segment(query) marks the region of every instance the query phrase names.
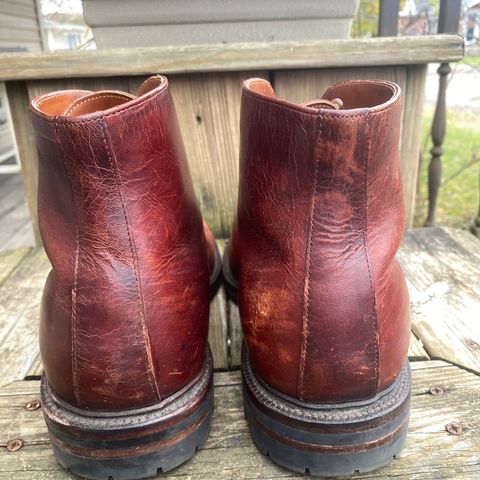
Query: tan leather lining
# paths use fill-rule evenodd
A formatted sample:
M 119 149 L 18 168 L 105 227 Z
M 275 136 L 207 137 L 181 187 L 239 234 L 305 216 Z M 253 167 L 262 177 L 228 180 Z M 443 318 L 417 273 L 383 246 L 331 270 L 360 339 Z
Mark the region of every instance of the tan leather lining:
M 66 91 L 55 92 L 38 98 L 32 101 L 32 107 L 45 115 L 52 116 L 62 115 L 68 105 L 92 93 L 91 91 L 83 90 L 70 90 Z
M 276 95 L 271 85 L 267 80 L 259 78 L 252 78 L 245 82 L 246 87 L 256 93 L 269 97 L 276 98 Z
M 275 99 L 277 103 L 296 108 L 303 107 L 310 108 L 334 110 L 340 110 L 347 114 L 346 110 L 352 110 L 369 108 L 376 110 L 381 109 L 395 101 L 400 94 L 400 89 L 395 85 L 386 81 L 372 80 L 340 82 L 328 88 L 319 100 L 313 100 L 302 103 L 291 102 L 277 98 L 271 85 L 267 80 L 259 78 L 252 78 L 244 82 L 244 88 L 258 95 Z
M 53 120 L 54 117 L 65 116 L 69 117 L 73 120 L 74 117 L 80 117 L 98 112 L 106 112 L 112 110 L 117 111 L 122 111 L 127 108 L 132 101 L 139 100 L 131 105 L 148 101 L 149 96 L 156 95 L 155 91 L 168 85 L 168 80 L 163 75 L 156 75 L 147 79 L 140 87 L 138 97 L 130 93 L 113 90 L 106 90 L 95 92 L 87 90 L 68 90 L 55 92 L 37 97 L 31 101 L 31 107 L 33 111 L 38 113 L 48 120 Z M 139 97 L 146 97 L 141 100 Z M 109 115 L 114 112 L 108 112 Z
M 139 96 L 141 96 L 162 85 L 165 81 L 165 77 L 164 77 L 160 75 L 156 75 L 156 76 L 149 77 L 141 86 L 139 90 Z
M 120 105 L 136 98 L 134 95 L 128 93 L 116 91 L 110 91 L 106 90 L 104 91 L 96 92 L 76 100 L 69 105 L 63 113 L 66 116 L 77 116 L 104 110 Z
M 353 81 L 336 84 L 328 88 L 322 97 L 328 100 L 332 100 L 335 98 L 341 98 L 344 105 L 344 109 L 373 108 L 389 102 L 396 93 L 395 89 L 392 84 L 386 82 L 376 81 Z

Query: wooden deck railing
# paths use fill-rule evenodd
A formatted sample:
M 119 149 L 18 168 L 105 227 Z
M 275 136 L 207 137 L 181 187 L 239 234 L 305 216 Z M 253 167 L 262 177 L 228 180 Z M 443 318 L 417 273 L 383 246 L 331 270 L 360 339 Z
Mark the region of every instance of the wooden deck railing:
M 428 171 L 428 215 L 423 226 L 434 226 L 437 201 L 441 183 L 443 146 L 446 133 L 446 99 L 448 80 L 451 68 L 448 62 L 442 62 L 437 71 L 439 75 L 439 87 L 437 101 L 431 129 L 431 135 L 433 144 Z M 438 34 L 451 33 L 458 33 L 460 14 L 462 6 L 462 0 L 441 0 L 438 25 Z M 381 0 L 378 28 L 379 36 L 397 36 L 398 30 L 399 0 Z M 480 210 L 478 219 L 480 224 Z
M 434 226 L 437 201 L 441 181 L 443 148 L 442 147 L 445 137 L 447 124 L 446 119 L 446 98 L 448 82 L 448 76 L 451 72 L 451 68 L 448 62 L 443 62 L 440 66 L 437 71 L 439 75 L 439 88 L 437 101 L 431 130 L 431 134 L 433 145 L 431 152 L 432 157 L 429 165 L 428 176 L 428 197 L 429 201 L 427 217 L 424 226 Z M 438 33 L 449 33 L 458 32 L 461 7 L 461 0 L 441 0 L 441 5 L 438 26 Z

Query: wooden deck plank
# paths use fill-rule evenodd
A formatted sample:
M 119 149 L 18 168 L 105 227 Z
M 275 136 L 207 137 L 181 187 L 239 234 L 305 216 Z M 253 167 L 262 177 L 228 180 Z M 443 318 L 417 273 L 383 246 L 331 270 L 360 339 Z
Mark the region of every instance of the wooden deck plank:
M 40 352 L 33 361 L 30 367 L 25 376 L 25 379 L 31 379 L 36 377 L 40 377 L 43 371 L 43 365 L 41 359 Z
M 407 276 L 412 306 L 412 331 L 422 342 L 427 353 L 433 358 L 443 359 L 466 368 L 480 374 L 480 242 L 470 233 L 457 230 L 453 235 L 449 229 L 437 228 L 424 228 L 407 231 L 406 235 L 398 256 Z
M 1 356 L 0 369 L 0 385 L 24 378 L 38 354 L 39 349 L 38 342 L 38 317 L 43 287 L 47 274 L 50 269 L 50 264 L 43 249 L 37 249 L 30 252 L 5 281 L 0 289 L 0 352 Z
M 29 248 L 18 248 L 13 250 L 3 251 L 0 252 L 0 287 L 7 279 L 10 275 L 15 269 L 29 253 L 31 249 Z
M 401 455 L 388 466 L 375 472 L 356 476 L 356 478 L 391 478 L 424 480 L 451 479 L 475 479 L 480 475 L 480 445 L 478 438 L 480 431 L 480 418 L 476 413 L 480 404 L 480 377 L 439 360 L 412 363 L 413 385 L 411 419 L 407 444 Z M 291 473 L 274 465 L 256 449 L 251 440 L 243 414 L 240 377 L 238 372 L 215 373 L 215 410 L 210 437 L 205 445 L 192 460 L 170 473 L 157 477 L 163 479 L 223 479 L 227 478 L 252 479 L 295 478 L 304 476 Z M 23 408 L 27 402 L 38 397 L 39 381 L 20 381 L 0 389 L 0 445 L 5 446 L 8 440 L 22 438 L 25 446 L 16 452 L 10 453 L 3 447 L 0 454 L 0 479 L 59 480 L 78 478 L 61 469 L 54 459 L 40 409 L 31 413 Z M 445 425 L 453 421 L 460 423 L 463 428 L 463 435 L 453 436 L 446 432 Z M 429 394 L 429 388 L 434 385 L 443 387 L 444 395 L 436 396 Z
M 41 241 L 39 228 L 37 211 L 38 181 L 38 163 L 36 145 L 32 134 L 31 115 L 29 109 L 29 100 L 26 82 L 9 82 L 6 85 L 7 94 L 8 98 L 19 158 L 22 165 L 22 174 L 26 199 L 32 223 L 34 236 L 35 245 L 41 245 Z
M 464 54 L 464 41 L 460 35 L 429 35 L 431 36 L 377 38 L 373 39 L 321 40 L 316 41 L 226 44 L 139 48 L 47 53 L 5 53 L 0 56 L 2 67 L 0 71 L 0 80 L 22 80 L 27 79 L 130 75 L 140 75 L 161 72 L 166 74 L 191 72 L 258 70 L 272 69 L 301 68 L 419 64 L 434 62 L 446 62 L 460 60 Z
M 229 365 L 228 353 L 227 330 L 227 318 L 225 293 L 221 289 L 212 302 L 210 306 L 209 331 L 208 339 L 213 356 L 215 369 L 228 369 Z
M 422 341 L 417 338 L 412 331 L 410 334 L 410 341 L 409 345 L 408 356 L 411 361 L 428 360 L 429 356 L 425 350 Z
M 230 356 L 231 368 L 239 368 L 241 363 L 241 351 L 243 339 L 243 334 L 239 310 L 238 306 L 231 300 L 229 298 L 228 302 L 229 308 L 229 326 L 230 348 Z

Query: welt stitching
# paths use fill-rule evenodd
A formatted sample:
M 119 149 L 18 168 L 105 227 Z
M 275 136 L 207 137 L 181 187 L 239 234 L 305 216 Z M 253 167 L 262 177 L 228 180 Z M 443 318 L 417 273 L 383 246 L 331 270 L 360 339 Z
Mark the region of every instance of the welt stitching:
M 71 114 L 77 110 L 80 106 L 93 100 L 96 100 L 102 98 L 114 98 L 125 99 L 125 97 L 121 95 L 113 94 L 99 94 L 101 95 L 89 96 L 87 97 L 89 98 L 84 99 L 77 104 L 75 105 L 73 109 L 69 111 L 69 114 Z
M 306 267 L 303 300 L 302 336 L 301 353 L 299 369 L 299 375 L 297 389 L 299 398 L 302 399 L 303 395 L 302 393 L 304 382 L 304 377 L 308 344 L 308 339 L 309 331 L 308 326 L 310 311 L 310 286 L 311 264 L 311 255 L 313 240 L 313 223 L 316 204 L 316 195 L 318 184 L 318 174 L 319 162 L 317 157 L 318 145 L 320 141 L 321 132 L 320 119 L 318 118 L 316 122 L 316 126 L 315 130 L 317 137 L 316 147 L 313 155 L 315 162 L 312 198 L 310 208 L 310 214 L 306 252 L 306 259 L 307 263 Z
M 367 264 L 372 302 L 372 313 L 371 311 L 374 333 L 375 363 L 374 367 L 375 371 L 375 380 L 376 384 L 375 389 L 378 390 L 379 382 L 379 356 L 378 333 L 378 324 L 376 312 L 376 302 L 374 285 L 374 281 L 368 249 L 367 234 L 368 236 L 368 171 L 371 135 L 371 120 L 367 112 L 365 115 L 367 126 L 366 131 L 368 140 L 365 149 L 364 173 L 365 211 L 365 224 L 363 229 L 362 227 L 363 244 L 365 259 Z
M 145 344 L 145 351 L 151 375 L 148 375 L 148 381 L 151 388 L 156 394 L 159 400 L 161 400 L 159 389 L 155 376 L 155 372 L 153 364 L 153 360 L 151 354 L 151 344 L 146 320 L 145 309 L 138 270 L 138 261 L 136 255 L 136 251 L 130 225 L 128 221 L 125 202 L 122 190 L 122 184 L 115 155 L 113 151 L 110 147 L 112 141 L 107 141 L 107 137 L 108 133 L 106 127 L 106 123 L 104 120 L 101 125 L 103 135 L 103 139 L 107 154 L 115 179 L 116 184 L 122 207 L 123 214 L 126 226 L 132 258 L 134 272 L 136 283 L 136 288 L 138 299 L 138 313 L 142 321 L 142 327 Z
M 65 162 L 64 155 L 62 154 L 62 161 L 69 183 L 70 190 L 72 198 L 74 220 L 75 222 L 75 242 L 74 265 L 74 277 L 73 288 L 71 292 L 71 312 L 70 316 L 71 330 L 72 360 L 72 383 L 75 399 L 78 405 L 81 405 L 79 388 L 78 383 L 78 369 L 77 346 L 77 317 L 76 300 L 78 284 L 79 249 L 79 234 L 77 212 L 71 176 Z M 55 122 L 55 137 L 57 148 L 61 149 L 61 143 L 59 137 L 59 131 L 58 124 Z

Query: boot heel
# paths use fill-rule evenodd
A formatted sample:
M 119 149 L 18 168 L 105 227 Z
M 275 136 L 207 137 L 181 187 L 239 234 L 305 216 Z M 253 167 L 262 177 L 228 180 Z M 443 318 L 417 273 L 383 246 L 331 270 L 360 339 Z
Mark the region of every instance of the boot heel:
M 262 453 L 269 455 L 272 461 L 292 471 L 321 476 L 340 476 L 371 471 L 387 464 L 401 451 L 407 434 L 411 385 L 409 364 L 406 363 L 395 383 L 373 399 L 365 401 L 340 404 L 308 404 L 274 391 L 254 375 L 245 348 L 243 348 L 242 369 L 245 413 L 254 441 Z
M 211 354 L 208 350 L 206 366 L 195 381 L 176 394 L 155 405 L 139 409 L 111 412 L 105 412 L 82 410 L 67 404 L 54 395 L 44 374 L 41 384 L 41 395 L 43 410 L 54 452 L 60 464 L 77 475 L 88 478 L 103 480 L 116 480 L 139 479 L 153 476 L 162 471 L 168 471 L 187 461 L 204 442 L 208 436 L 213 408 L 213 386 L 212 381 L 213 367 Z

